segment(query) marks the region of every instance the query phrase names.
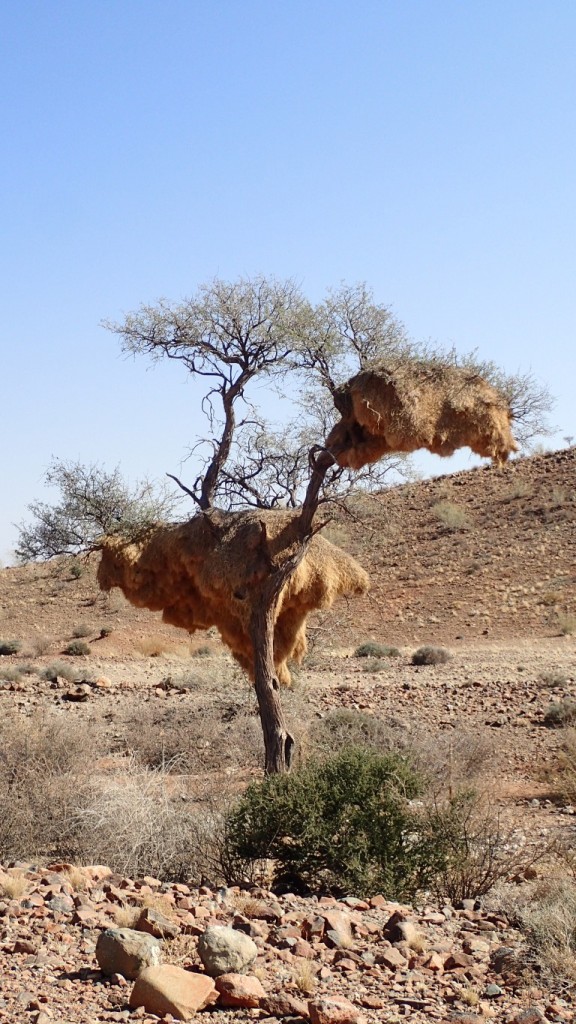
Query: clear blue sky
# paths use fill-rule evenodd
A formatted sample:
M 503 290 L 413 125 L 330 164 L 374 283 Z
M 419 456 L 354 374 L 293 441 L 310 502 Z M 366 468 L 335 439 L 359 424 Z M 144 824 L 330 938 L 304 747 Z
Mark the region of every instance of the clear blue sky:
M 378 300 L 391 304 L 414 338 L 478 351 L 509 369 L 532 368 L 557 396 L 555 447 L 576 431 L 574 384 L 576 373 L 576 4 L 567 0 L 152 0 L 4 0 L 0 13 L 2 268 L 0 385 L 4 441 L 0 512 L 0 565 L 8 560 L 27 502 L 44 495 L 41 478 L 52 456 L 120 466 L 130 479 L 176 471 L 200 424 L 196 398 L 174 365 L 153 369 L 120 356 L 117 340 L 98 326 L 102 318 L 116 319 L 146 300 L 182 298 L 216 274 L 228 279 L 259 272 L 297 279 L 310 297 L 318 300 L 329 285 L 367 280 Z

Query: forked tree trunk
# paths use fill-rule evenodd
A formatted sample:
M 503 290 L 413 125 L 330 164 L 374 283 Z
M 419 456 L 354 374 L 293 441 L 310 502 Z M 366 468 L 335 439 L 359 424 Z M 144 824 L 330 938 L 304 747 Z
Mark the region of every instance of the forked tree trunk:
M 327 472 L 334 464 L 333 454 L 321 448 L 319 457 L 314 459 L 311 451 L 312 473 L 298 522 L 298 549 L 279 567 L 271 568 L 270 575 L 262 586 L 260 597 L 253 609 L 250 626 L 254 657 L 254 677 L 265 748 L 265 770 L 268 774 L 289 772 L 296 742 L 287 728 L 279 695 L 279 685 L 274 662 L 274 629 L 276 608 L 282 590 L 304 556 L 312 535 L 312 522 L 318 507 L 320 489 Z M 262 542 L 266 543 L 266 533 L 263 529 Z

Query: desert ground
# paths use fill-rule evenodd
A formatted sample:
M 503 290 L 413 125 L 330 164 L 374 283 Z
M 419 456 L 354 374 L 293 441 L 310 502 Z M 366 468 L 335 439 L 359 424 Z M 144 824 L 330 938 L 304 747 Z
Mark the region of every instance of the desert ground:
M 225 1020 L 400 1021 L 572 1021 L 576 997 L 576 787 L 576 550 L 576 452 L 573 448 L 401 486 L 356 502 L 352 516 L 336 510 L 324 533 L 355 556 L 371 576 L 371 593 L 318 614 L 310 622 L 308 654 L 282 697 L 301 761 L 352 741 L 415 753 L 441 796 L 472 787 L 497 830 L 505 866 L 490 892 L 463 902 L 429 890 L 402 906 L 383 893 L 366 900 L 273 892 L 265 875 L 232 885 L 223 880 L 197 834 L 261 774 L 263 752 L 253 689 L 212 631 L 190 636 L 129 605 L 118 591 L 100 594 L 96 582 L 97 555 L 0 570 L 0 641 L 19 648 L 0 657 L 0 796 L 0 1021 L 40 1023 L 171 1019 L 128 1006 L 132 982 L 119 972 L 103 976 L 94 955 L 98 936 L 106 928 L 132 925 L 144 907 L 162 913 L 174 926 L 162 939 L 164 961 L 202 972 L 197 939 L 209 924 L 231 924 L 254 939 L 259 952 L 250 972 L 265 993 L 229 1006 L 224 997 L 203 1012 Z M 197 837 L 187 866 L 171 834 L 176 822 Z M 431 665 L 412 664 L 413 652 L 426 645 L 444 648 L 449 660 Z M 85 786 L 87 815 L 82 835 L 65 832 Z M 86 654 L 64 653 L 73 644 L 85 644 Z M 409 927 L 395 931 L 393 915 Z M 330 1005 L 342 996 L 351 1006 Z

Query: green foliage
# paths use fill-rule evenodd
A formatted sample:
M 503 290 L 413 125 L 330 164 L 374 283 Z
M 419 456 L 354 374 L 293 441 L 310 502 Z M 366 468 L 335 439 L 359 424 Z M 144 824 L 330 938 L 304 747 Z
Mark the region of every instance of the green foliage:
M 122 477 L 118 468 L 108 472 L 102 466 L 54 460 L 45 474 L 45 483 L 59 491 L 60 498 L 53 506 L 37 500 L 27 507 L 33 518 L 31 524 L 20 524 L 16 555 L 20 562 L 46 559 L 63 554 L 77 554 L 95 547 L 103 534 L 119 534 L 130 537 L 135 536 L 157 521 L 171 516 L 176 500 L 166 489 L 154 487 L 149 481 L 142 481 L 131 488 Z M 82 575 L 83 567 L 74 561 L 69 571 L 72 577 L 77 578 Z
M 276 863 L 275 886 L 302 892 L 352 893 L 361 896 L 382 892 L 392 899 L 409 897 L 430 877 L 433 855 L 427 845 L 420 842 L 418 816 L 408 802 L 421 791 L 420 778 L 407 759 L 396 754 L 381 755 L 371 750 L 349 747 L 325 760 L 310 760 L 298 771 L 291 775 L 270 776 L 250 786 L 227 820 L 229 850 L 233 858 L 250 859 L 272 858 Z
M 0 640 L 0 656 L 8 656 L 16 654 L 20 651 L 21 647 L 21 643 L 15 640 L 11 641 Z
M 381 644 L 373 641 L 368 641 L 357 647 L 353 655 L 360 658 L 367 657 L 375 658 L 390 657 L 400 657 L 400 652 L 398 648 Z
M 418 666 L 444 664 L 450 660 L 451 656 L 448 650 L 444 648 L 426 645 L 416 650 L 412 656 L 412 664 Z
M 90 648 L 88 644 L 81 640 L 74 640 L 63 650 L 63 654 L 71 656 L 85 656 L 90 654 Z

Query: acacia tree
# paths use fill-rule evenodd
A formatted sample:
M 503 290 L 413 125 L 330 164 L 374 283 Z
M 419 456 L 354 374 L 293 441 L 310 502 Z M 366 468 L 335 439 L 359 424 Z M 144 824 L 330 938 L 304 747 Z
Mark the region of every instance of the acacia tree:
M 282 590 L 304 555 L 318 525 L 317 514 L 320 503 L 344 493 L 350 486 L 352 475 L 337 464 L 339 452 L 333 444 L 329 450 L 319 442 L 327 436 L 335 418 L 333 400 L 342 384 L 352 375 L 377 361 L 456 360 L 452 353 L 430 353 L 410 342 L 402 325 L 387 306 L 377 304 L 366 285 L 342 286 L 316 306 L 307 301 L 294 283 L 258 277 L 230 283 L 218 280 L 199 288 L 195 296 L 179 304 L 144 305 L 121 322 L 104 325 L 119 335 L 124 352 L 157 360 L 166 358 L 180 362 L 195 380 L 205 379 L 206 389 L 202 405 L 208 421 L 209 433 L 192 449 L 202 466 L 190 485 L 173 478 L 207 518 L 216 506 L 232 509 L 293 508 L 292 548 L 278 564 L 271 565 L 252 608 L 250 625 L 256 692 L 265 740 L 267 772 L 289 770 L 294 742 L 284 721 L 274 663 L 274 615 Z M 490 364 L 481 367 L 469 356 L 468 363 L 516 398 L 519 421 L 531 432 L 541 432 L 549 395 L 530 378 L 507 377 Z M 256 387 L 265 385 L 284 398 L 296 397 L 298 424 L 275 428 L 266 423 L 255 405 Z M 353 475 L 356 486 L 379 487 L 391 466 L 402 467 L 402 461 L 386 459 Z M 266 530 L 262 530 L 262 555 L 266 555 Z M 48 556 L 58 551 L 45 548 Z
M 220 502 L 227 508 L 295 508 L 294 531 L 295 545 L 281 564 L 271 567 L 252 610 L 250 629 L 254 659 L 255 686 L 264 734 L 267 771 L 289 770 L 294 740 L 287 728 L 280 703 L 274 665 L 274 613 L 283 588 L 303 557 L 314 531 L 319 504 L 342 488 L 344 472 L 337 464 L 338 450 L 310 444 L 310 437 L 325 438 L 333 421 L 333 403 L 321 400 L 322 393 L 332 400 L 341 384 L 355 372 L 379 360 L 408 360 L 422 355 L 388 307 L 375 303 L 367 286 L 341 286 L 316 307 L 306 301 L 293 283 L 258 278 L 229 284 L 219 281 L 201 287 L 195 297 L 180 305 L 143 306 L 119 324 L 108 324 L 120 337 L 124 350 L 133 354 L 180 360 L 192 375 L 209 378 L 209 389 L 204 401 L 212 436 L 202 442 L 207 449 L 204 468 L 189 487 L 177 481 L 204 513 Z M 264 380 L 273 388 L 295 380 L 305 412 L 300 428 L 285 428 L 274 434 L 252 406 L 251 385 Z M 382 483 L 382 463 L 364 470 L 364 487 Z M 524 413 L 539 403 L 522 386 Z M 436 354 L 426 353 L 428 358 L 442 358 Z M 310 434 L 311 421 L 317 429 Z

